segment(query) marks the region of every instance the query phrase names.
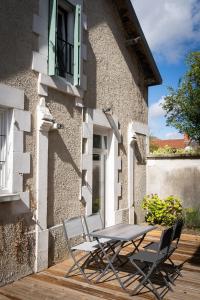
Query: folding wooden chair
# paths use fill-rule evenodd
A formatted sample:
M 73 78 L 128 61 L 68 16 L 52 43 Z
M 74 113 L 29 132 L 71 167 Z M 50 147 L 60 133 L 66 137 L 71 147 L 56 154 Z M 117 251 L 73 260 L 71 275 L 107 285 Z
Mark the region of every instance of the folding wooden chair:
M 99 249 L 97 243 L 95 242 L 87 241 L 86 238 L 82 221 L 82 220 L 81 216 L 69 219 L 67 219 L 63 220 L 63 223 L 66 241 L 67 246 L 70 254 L 74 262 L 73 266 L 71 267 L 65 276 L 67 278 L 71 272 L 76 271 L 74 270 L 79 270 L 87 282 L 91 282 L 85 272 L 85 267 L 89 265 L 90 262 L 95 262 L 99 266 L 100 266 L 98 253 Z M 78 251 L 76 250 L 82 251 L 86 253 L 85 255 L 78 259 L 76 258 L 75 251 Z M 81 239 L 84 241 L 80 243 L 73 246 L 71 241 L 76 238 L 80 240 Z
M 171 244 L 172 236 L 173 232 L 173 228 L 170 228 L 163 231 L 160 240 L 157 252 L 143 251 L 139 251 L 139 252 L 132 255 L 129 259 L 134 268 L 136 268 L 137 272 L 137 274 L 141 275 L 141 281 L 134 289 L 131 293 L 131 295 L 135 295 L 139 289 L 140 288 L 144 286 L 151 286 L 147 288 L 149 288 L 155 295 L 159 300 L 162 299 L 161 294 L 157 290 L 152 282 L 151 277 L 152 275 L 156 273 L 160 274 L 166 285 L 170 290 L 172 288 L 171 287 L 169 283 L 165 277 L 162 273 L 160 268 L 162 263 L 168 258 L 168 249 L 170 248 Z M 144 267 L 142 268 L 138 265 L 142 263 L 143 263 Z

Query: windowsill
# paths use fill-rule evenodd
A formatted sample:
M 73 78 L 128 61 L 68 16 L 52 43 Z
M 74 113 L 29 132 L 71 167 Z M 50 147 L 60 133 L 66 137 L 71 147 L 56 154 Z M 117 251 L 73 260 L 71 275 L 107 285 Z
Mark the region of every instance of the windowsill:
M 0 202 L 7 202 L 20 200 L 20 194 L 16 193 L 3 193 L 5 194 L 0 194 Z
M 76 97 L 83 98 L 83 92 L 81 88 L 76 88 L 78 87 L 74 86 L 64 78 L 57 76 L 51 76 L 40 73 L 39 76 L 39 83 L 41 84 L 57 90 L 66 94 L 68 94 Z

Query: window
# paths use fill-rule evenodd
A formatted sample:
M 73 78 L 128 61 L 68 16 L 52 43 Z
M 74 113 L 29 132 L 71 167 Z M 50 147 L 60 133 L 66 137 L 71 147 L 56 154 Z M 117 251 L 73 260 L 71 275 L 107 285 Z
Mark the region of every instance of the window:
M 49 28 L 49 56 L 48 63 L 49 75 L 57 75 L 66 78 L 71 84 L 76 85 L 80 85 L 80 57 L 81 21 L 81 6 L 79 5 L 73 6 L 69 1 L 63 0 L 50 0 Z

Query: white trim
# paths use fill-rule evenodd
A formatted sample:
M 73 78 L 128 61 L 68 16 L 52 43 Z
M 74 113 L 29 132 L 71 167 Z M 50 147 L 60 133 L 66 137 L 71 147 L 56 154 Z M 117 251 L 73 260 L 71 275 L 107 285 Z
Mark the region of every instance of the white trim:
M 13 108 L 24 109 L 24 91 L 7 85 L 3 84 L 0 83 L 0 105 L 7 106 L 5 107 Z
M 58 76 L 50 76 L 40 73 L 39 76 L 38 80 L 39 84 L 41 84 L 57 90 L 66 94 L 69 94 L 76 97 L 83 98 L 83 91 L 70 83 L 64 78 L 62 78 Z
M 88 30 L 87 21 L 87 17 L 83 12 L 82 14 L 82 20 L 83 28 L 86 32 Z
M 0 194 L 0 202 L 4 202 L 17 201 L 21 199 L 20 194 L 18 193 L 11 193 L 7 194 Z
M 86 62 L 87 58 L 87 45 L 83 43 L 82 46 L 82 52 L 81 52 L 83 60 L 85 60 Z
M 99 109 L 87 109 L 86 118 L 86 122 L 83 122 L 82 137 L 87 139 L 87 148 L 86 152 L 82 156 L 82 169 L 87 171 L 86 179 L 87 185 L 82 186 L 82 196 L 86 203 L 86 214 L 88 215 L 92 213 L 92 170 L 93 162 L 92 158 L 93 150 L 93 132 L 97 130 L 108 136 L 108 149 L 109 149 L 106 161 L 106 175 L 105 182 L 107 183 L 106 190 L 106 195 L 105 212 L 106 226 L 109 226 L 115 224 L 115 211 L 118 206 L 118 198 L 121 194 L 121 183 L 118 183 L 118 172 L 121 167 L 121 160 L 118 156 L 118 140 L 116 136 L 116 128 L 118 128 L 118 122 L 117 117 L 111 115 L 113 121 L 109 122 L 107 117 L 103 111 Z M 115 131 L 111 125 L 112 122 L 116 126 Z
M 84 73 L 80 73 L 82 74 L 81 77 L 81 87 L 83 90 L 84 91 L 88 90 L 87 89 L 87 77 Z
M 140 122 L 134 121 L 130 123 L 129 122 L 127 135 L 128 145 L 128 198 L 129 218 L 129 223 L 133 223 L 135 222 L 134 217 L 134 186 L 135 166 L 135 161 L 136 159 L 134 151 L 134 143 L 137 143 L 137 138 L 136 133 L 139 134 L 146 136 L 146 150 L 147 148 L 148 138 L 149 132 L 148 125 Z
M 130 123 L 130 127 L 133 127 L 129 129 L 133 131 L 131 132 L 137 132 L 135 133 L 141 134 L 147 136 L 149 135 L 149 131 L 148 124 L 143 123 L 135 121 L 134 121 Z
M 33 70 L 39 73 L 47 74 L 47 57 L 44 55 L 40 53 L 33 51 L 32 56 L 33 54 L 32 61 L 32 70 Z
M 29 111 L 25 111 L 16 109 L 13 110 L 14 116 L 14 122 L 15 128 L 21 131 L 30 132 L 31 130 L 31 113 Z
M 34 15 L 33 18 L 33 32 L 37 34 L 45 37 L 48 36 L 48 27 L 46 23 L 46 20 L 44 18 L 37 15 Z
M 37 132 L 36 130 L 37 138 L 37 158 L 36 181 L 36 201 L 37 205 L 36 212 L 36 233 L 35 262 L 35 272 L 38 272 L 47 268 L 48 266 L 48 240 L 47 217 L 47 200 L 48 178 L 48 134 L 49 130 L 53 127 L 53 117 L 50 112 L 45 103 L 45 98 L 41 98 L 36 110 L 37 116 Z
M 1 198 L 1 203 L 3 200 L 8 201 L 16 200 L 21 197 L 22 202 L 26 198 L 25 202 L 28 203 L 29 201 L 29 195 L 28 191 L 23 193 L 23 174 L 27 174 L 30 173 L 30 154 L 22 152 L 24 148 L 23 139 L 24 131 L 30 132 L 31 128 L 31 116 L 30 112 L 24 110 L 24 91 L 0 83 L 0 105 L 1 105 L 8 109 L 8 121 L 9 125 L 8 142 L 8 174 L 9 172 L 7 187 L 8 192 L 5 197 Z M 15 196 L 20 194 L 20 196 Z

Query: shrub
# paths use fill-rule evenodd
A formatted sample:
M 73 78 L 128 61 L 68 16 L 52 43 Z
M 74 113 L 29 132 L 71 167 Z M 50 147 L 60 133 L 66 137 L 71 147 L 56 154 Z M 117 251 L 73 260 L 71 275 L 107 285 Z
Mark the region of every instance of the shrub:
M 200 208 L 196 209 L 194 208 L 186 208 L 184 211 L 185 226 L 188 228 L 200 228 Z
M 153 224 L 159 224 L 165 226 L 170 226 L 174 223 L 176 219 L 181 218 L 182 218 L 182 205 L 180 199 L 172 195 L 164 199 L 158 198 L 160 197 L 156 194 L 151 194 L 153 195 L 148 195 L 144 197 L 142 204 L 142 208 L 146 211 L 145 219 L 148 223 Z

